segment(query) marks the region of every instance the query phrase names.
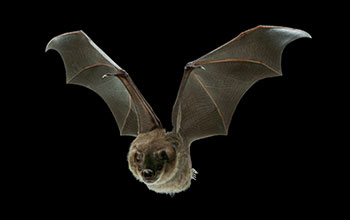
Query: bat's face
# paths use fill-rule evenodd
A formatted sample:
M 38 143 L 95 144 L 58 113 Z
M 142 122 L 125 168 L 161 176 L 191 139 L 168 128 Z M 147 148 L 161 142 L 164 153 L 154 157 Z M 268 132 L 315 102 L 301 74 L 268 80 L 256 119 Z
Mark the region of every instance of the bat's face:
M 139 135 L 131 144 L 128 156 L 129 168 L 132 172 L 136 178 L 148 185 L 155 184 L 160 184 L 165 182 L 170 179 L 173 175 L 175 169 L 176 161 L 176 150 L 172 143 L 167 140 L 165 132 L 162 130 L 159 130 Z

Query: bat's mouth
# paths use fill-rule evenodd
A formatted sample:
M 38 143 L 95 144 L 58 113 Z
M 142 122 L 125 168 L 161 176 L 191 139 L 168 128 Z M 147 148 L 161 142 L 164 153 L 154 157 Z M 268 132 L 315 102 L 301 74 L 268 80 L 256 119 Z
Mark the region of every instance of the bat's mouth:
M 158 178 L 143 178 L 144 182 L 148 184 L 151 184 L 157 181 Z

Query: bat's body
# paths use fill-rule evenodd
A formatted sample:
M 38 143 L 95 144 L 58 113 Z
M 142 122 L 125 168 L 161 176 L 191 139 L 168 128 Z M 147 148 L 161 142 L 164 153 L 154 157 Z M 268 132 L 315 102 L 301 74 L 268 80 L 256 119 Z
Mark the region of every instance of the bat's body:
M 190 149 L 188 145 L 183 142 L 181 137 L 174 132 L 168 132 L 166 133 L 164 129 L 156 129 L 149 132 L 139 135 L 131 144 L 128 157 L 129 167 L 137 179 L 147 184 L 148 188 L 156 192 L 173 194 L 185 190 L 190 186 L 192 175 L 192 167 L 190 155 Z M 166 161 L 160 161 L 160 165 L 157 162 L 157 156 L 161 157 L 158 152 L 165 151 L 167 151 L 167 157 Z M 146 169 L 154 170 L 154 175 L 152 175 L 148 178 L 142 173 Z M 142 154 L 144 158 L 144 162 L 138 163 L 135 159 L 135 154 Z M 156 166 L 160 166 L 160 170 Z M 142 170 L 138 170 L 140 166 Z
M 256 82 L 262 79 L 270 77 L 281 76 L 281 55 L 285 46 L 289 43 L 301 37 L 311 37 L 307 32 L 291 28 L 268 26 L 259 26 L 242 33 L 237 37 L 222 46 L 186 65 L 183 77 L 173 109 L 172 116 L 173 129 L 169 133 L 164 130 L 159 120 L 131 79 L 128 73 L 122 69 L 99 48 L 81 31 L 66 33 L 53 38 L 48 44 L 46 49 L 56 49 L 61 55 L 66 66 L 67 83 L 81 85 L 91 89 L 100 95 L 109 106 L 117 122 L 121 135 L 129 135 L 137 137 L 131 144 L 128 156 L 129 168 L 137 179 L 145 183 L 149 189 L 161 193 L 167 193 L 172 195 L 188 188 L 195 173 L 192 167 L 190 152 L 190 146 L 193 141 L 215 135 L 226 135 L 235 109 L 245 92 Z

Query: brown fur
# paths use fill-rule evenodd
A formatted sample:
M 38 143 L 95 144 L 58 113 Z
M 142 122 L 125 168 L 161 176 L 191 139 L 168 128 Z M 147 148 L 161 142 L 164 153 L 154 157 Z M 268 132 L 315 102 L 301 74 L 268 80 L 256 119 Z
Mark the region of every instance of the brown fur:
M 138 135 L 137 137 L 131 144 L 128 155 L 129 168 L 135 177 L 146 184 L 148 188 L 156 192 L 172 194 L 186 190 L 190 186 L 192 173 L 191 166 L 191 162 L 189 148 L 188 146 L 184 144 L 180 136 L 172 132 L 166 133 L 164 129 L 156 129 L 152 131 Z M 142 169 L 150 169 L 157 170 L 153 167 L 161 166 L 159 165 L 163 164 L 162 169 L 156 171 L 151 183 L 146 181 L 146 180 L 142 175 Z M 162 162 L 159 155 L 161 151 L 166 151 L 168 159 Z

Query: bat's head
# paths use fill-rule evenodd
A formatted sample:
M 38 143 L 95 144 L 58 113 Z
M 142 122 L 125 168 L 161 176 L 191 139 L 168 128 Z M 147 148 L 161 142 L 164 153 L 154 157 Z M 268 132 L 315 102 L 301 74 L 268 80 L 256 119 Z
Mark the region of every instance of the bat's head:
M 157 184 L 161 184 L 169 180 L 173 175 L 175 171 L 176 163 L 176 147 L 174 141 L 170 141 L 169 138 L 163 129 L 157 129 L 150 132 L 138 135 L 136 139 L 131 144 L 128 156 L 129 168 L 137 179 L 144 183 L 148 185 Z

